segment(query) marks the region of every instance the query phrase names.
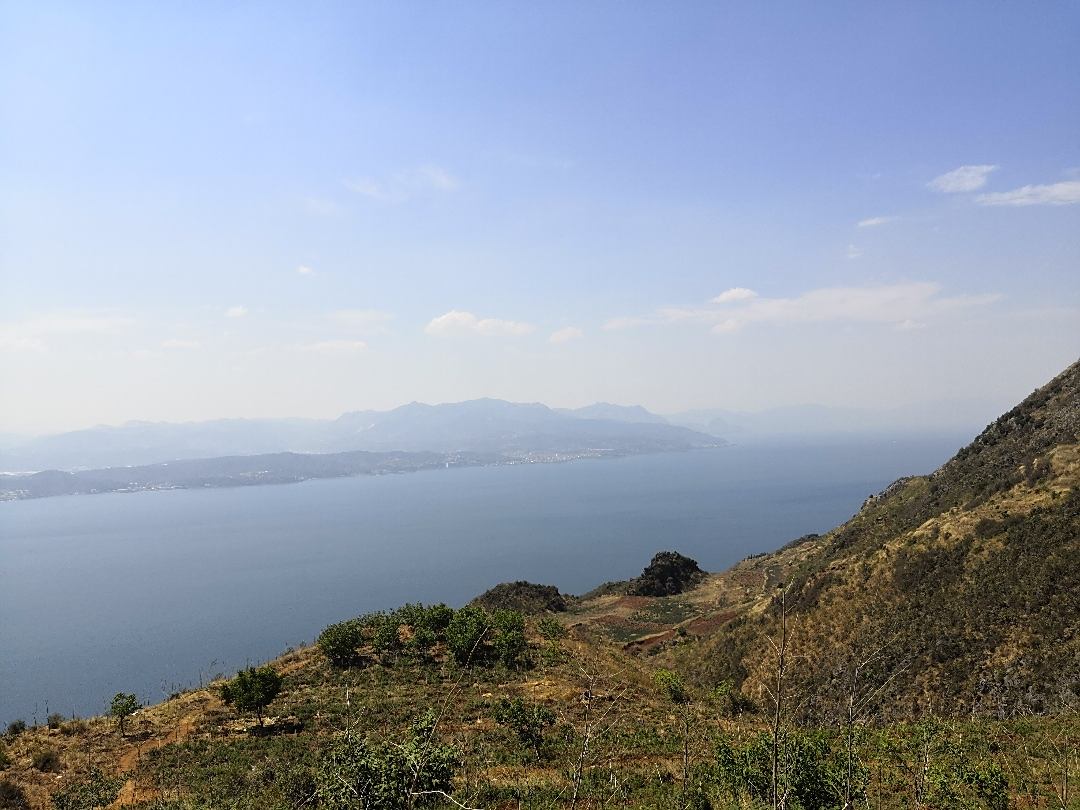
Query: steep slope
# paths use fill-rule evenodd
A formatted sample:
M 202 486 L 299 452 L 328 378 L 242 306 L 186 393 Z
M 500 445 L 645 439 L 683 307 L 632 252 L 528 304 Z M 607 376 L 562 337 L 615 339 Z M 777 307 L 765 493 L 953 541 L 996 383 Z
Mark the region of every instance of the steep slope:
M 860 672 L 865 684 L 883 686 L 875 700 L 887 715 L 909 715 L 929 712 L 1006 714 L 1052 711 L 1080 696 L 1080 366 L 1075 364 L 996 421 L 931 476 L 903 479 L 869 500 L 852 520 L 831 532 L 739 566 L 721 577 L 726 583 L 722 600 L 730 621 L 691 652 L 686 647 L 667 654 L 708 681 L 730 680 L 752 697 L 762 699 L 775 668 L 774 652 L 764 637 L 780 639 L 786 609 L 791 648 L 790 686 L 803 714 L 820 718 L 834 714 L 842 704 L 856 663 L 872 659 Z M 746 584 L 759 572 L 753 595 Z

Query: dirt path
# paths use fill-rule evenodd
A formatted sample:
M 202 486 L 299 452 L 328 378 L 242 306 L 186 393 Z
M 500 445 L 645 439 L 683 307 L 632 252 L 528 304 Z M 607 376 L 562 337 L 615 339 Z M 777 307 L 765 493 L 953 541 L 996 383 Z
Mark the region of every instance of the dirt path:
M 182 717 L 170 733 L 163 737 L 154 737 L 136 745 L 122 754 L 118 763 L 118 772 L 123 773 L 135 770 L 143 755 L 169 744 L 180 742 L 194 734 L 201 712 L 197 711 Z M 153 799 L 157 796 L 157 790 L 148 786 L 139 786 L 133 777 L 123 784 L 117 799 L 109 806 L 109 810 L 130 806 Z

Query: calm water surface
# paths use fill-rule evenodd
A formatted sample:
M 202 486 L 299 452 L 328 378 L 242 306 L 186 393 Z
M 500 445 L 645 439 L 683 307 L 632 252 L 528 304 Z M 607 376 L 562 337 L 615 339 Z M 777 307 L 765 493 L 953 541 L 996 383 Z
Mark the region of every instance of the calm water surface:
M 695 557 L 707 570 L 720 570 L 751 553 L 770 550 L 797 536 L 830 528 L 850 516 L 866 497 L 902 475 L 929 472 L 956 451 L 963 439 L 950 437 L 813 444 L 774 444 L 562 464 L 441 470 L 404 475 L 312 481 L 296 485 L 66 497 L 0 504 L 0 721 L 44 719 L 48 712 L 98 714 L 116 691 L 132 691 L 148 702 L 214 674 L 270 658 L 292 644 L 311 641 L 327 623 L 417 600 L 459 605 L 497 582 L 527 578 L 579 594 L 606 580 L 631 578 L 657 550 L 672 548 Z

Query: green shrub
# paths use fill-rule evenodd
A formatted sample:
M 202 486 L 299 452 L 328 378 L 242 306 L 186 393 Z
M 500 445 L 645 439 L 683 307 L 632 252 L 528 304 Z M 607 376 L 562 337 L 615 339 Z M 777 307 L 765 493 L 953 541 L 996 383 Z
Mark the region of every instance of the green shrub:
M 478 662 L 483 656 L 481 643 L 491 624 L 491 618 L 482 608 L 467 606 L 456 611 L 446 630 L 447 645 L 458 664 L 466 665 L 474 661 L 474 657 Z
M 556 718 L 553 712 L 541 705 L 528 702 L 521 698 L 504 699 L 496 705 L 493 715 L 495 720 L 515 733 L 522 745 L 530 748 L 538 762 L 542 757 L 543 733 L 545 728 L 554 724 Z
M 568 631 L 564 625 L 554 618 L 549 616 L 541 618 L 538 623 L 537 627 L 540 634 L 545 640 L 554 642 L 563 639 L 568 635 Z
M 507 667 L 515 667 L 524 662 L 524 657 L 527 650 L 527 644 L 525 634 L 525 621 L 523 616 L 520 612 L 513 610 L 496 610 L 492 615 L 492 624 L 494 628 L 493 646 L 498 660 Z
M 333 666 L 344 667 L 356 663 L 360 658 L 359 649 L 364 643 L 364 630 L 363 625 L 359 619 L 352 619 L 347 621 L 331 625 L 324 629 L 318 638 L 317 642 L 320 649 Z
M 222 686 L 222 698 L 227 705 L 235 705 L 239 711 L 254 713 L 257 717 L 259 728 L 263 726 L 263 711 L 278 694 L 282 684 L 281 677 L 270 665 L 259 668 L 250 667 L 239 672 L 235 678 Z
M 98 768 L 92 768 L 88 780 L 70 785 L 53 795 L 52 802 L 55 810 L 89 810 L 108 806 L 116 800 L 124 781 L 123 777 L 106 777 Z
M 47 722 L 48 729 L 59 729 L 64 722 L 64 718 L 62 714 L 54 712 L 48 715 Z
M 439 743 L 434 739 L 435 717 L 430 713 L 412 726 L 409 738 L 404 744 L 391 743 L 374 745 L 349 732 L 332 744 L 325 753 L 315 772 L 315 792 L 319 807 L 328 810 L 352 810 L 356 808 L 378 808 L 382 810 L 399 810 L 438 803 L 436 791 L 449 793 L 453 790 L 452 780 L 458 761 L 458 754 L 454 748 Z
M 0 771 L 10 767 L 11 763 L 11 759 L 7 752 L 6 747 L 0 744 Z

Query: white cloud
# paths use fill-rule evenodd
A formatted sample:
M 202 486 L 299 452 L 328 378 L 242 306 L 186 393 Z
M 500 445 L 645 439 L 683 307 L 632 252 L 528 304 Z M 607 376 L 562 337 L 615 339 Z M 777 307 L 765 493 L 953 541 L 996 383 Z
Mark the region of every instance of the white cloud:
M 201 348 L 201 343 L 195 340 L 175 339 L 169 339 L 162 342 L 161 348 L 169 350 L 189 350 Z
M 333 339 L 304 345 L 302 349 L 316 353 L 333 355 L 352 354 L 367 350 L 367 343 L 363 341 L 357 340 Z
M 424 329 L 426 333 L 436 336 L 449 336 L 457 334 L 475 334 L 485 336 L 518 336 L 531 333 L 535 327 L 527 323 L 491 318 L 478 318 L 472 312 L 452 310 L 431 320 Z
M 861 220 L 857 223 L 857 227 L 861 228 L 874 227 L 886 224 L 895 220 L 897 218 L 893 216 L 876 216 Z
M 549 342 L 555 344 L 560 344 L 582 338 L 584 334 L 580 328 L 569 326 L 558 330 L 552 333 L 549 338 Z
M 1070 180 L 1052 184 L 1034 185 L 1027 185 L 1010 191 L 984 194 L 978 196 L 976 200 L 980 205 L 995 206 L 1063 205 L 1080 203 L 1080 180 Z
M 225 310 L 225 316 L 231 318 L 244 318 L 248 313 L 248 309 L 242 305 L 234 305 Z
M 123 316 L 74 312 L 61 312 L 0 324 L 0 350 L 11 351 L 40 351 L 46 349 L 51 339 L 78 336 L 117 334 L 127 330 L 135 322 L 133 318 Z
M 757 296 L 756 292 L 750 289 L 742 287 L 734 287 L 723 292 L 710 301 L 715 304 L 721 304 L 751 299 Z
M 604 329 L 620 329 L 648 325 L 698 324 L 717 334 L 734 333 L 751 324 L 796 324 L 846 322 L 890 324 L 904 330 L 919 328 L 929 319 L 964 309 L 988 305 L 1000 299 L 998 294 L 942 296 L 940 285 L 932 282 L 913 282 L 909 283 L 868 287 L 833 287 L 816 289 L 791 298 L 770 298 L 758 297 L 713 308 L 697 307 L 668 307 L 659 309 L 650 317 L 625 317 L 612 319 L 605 324 Z
M 860 258 L 863 254 L 862 249 L 858 247 L 853 244 L 849 244 L 846 251 L 846 255 L 848 259 L 852 260 Z
M 965 165 L 937 177 L 930 181 L 927 185 L 933 190 L 944 193 L 959 193 L 975 191 L 982 187 L 986 184 L 989 174 L 997 169 L 998 165 L 986 164 L 979 165 Z
M 313 268 L 307 265 L 299 265 L 296 269 L 296 273 L 303 275 L 311 275 L 315 272 Z
M 349 190 L 373 200 L 386 203 L 402 203 L 425 193 L 455 191 L 459 185 L 457 179 L 448 171 L 440 167 L 432 165 L 424 165 L 395 173 L 383 179 L 377 179 L 368 177 L 347 180 L 343 183 Z

